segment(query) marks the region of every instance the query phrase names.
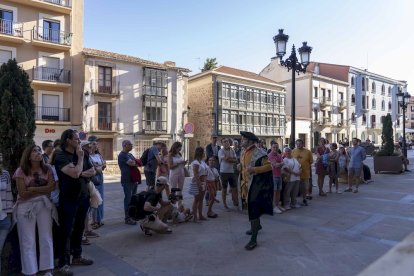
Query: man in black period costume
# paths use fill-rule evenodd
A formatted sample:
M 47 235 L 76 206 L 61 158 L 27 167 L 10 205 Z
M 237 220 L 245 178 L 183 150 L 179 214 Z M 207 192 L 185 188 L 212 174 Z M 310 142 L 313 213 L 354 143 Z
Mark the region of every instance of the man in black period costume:
M 263 214 L 273 215 L 273 189 L 272 168 L 270 163 L 268 160 L 266 151 L 255 146 L 258 141 L 258 139 L 254 133 L 244 131 L 239 133 L 242 135 L 241 146 L 245 149 L 240 159 L 242 173 L 241 180 L 241 196 L 243 201 L 247 203 L 248 214 L 251 225 L 251 229 L 245 233 L 252 236 L 249 242 L 245 247 L 248 251 L 254 249 L 257 245 L 257 238 L 258 232 L 262 227 L 260 223 L 260 216 Z

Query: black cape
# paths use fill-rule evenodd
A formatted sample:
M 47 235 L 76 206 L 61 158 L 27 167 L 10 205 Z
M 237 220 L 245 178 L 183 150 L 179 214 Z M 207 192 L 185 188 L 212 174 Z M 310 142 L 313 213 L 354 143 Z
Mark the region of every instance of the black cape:
M 273 215 L 273 178 L 272 171 L 268 172 L 254 175 L 248 193 L 248 210 L 249 220 L 254 220 L 259 218 L 263 214 Z M 255 163 L 255 167 L 262 166 L 264 159 L 268 159 L 266 155 L 258 159 Z

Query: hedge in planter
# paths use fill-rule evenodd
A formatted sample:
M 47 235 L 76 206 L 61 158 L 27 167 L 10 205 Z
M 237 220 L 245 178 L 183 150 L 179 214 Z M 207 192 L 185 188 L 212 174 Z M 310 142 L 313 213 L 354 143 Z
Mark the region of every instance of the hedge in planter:
M 376 152 L 374 156 L 374 170 L 376 174 L 382 171 L 387 172 L 395 172 L 400 173 L 402 169 L 402 160 L 400 156 L 394 154 L 394 145 L 393 134 L 391 114 L 387 114 L 383 121 L 382 132 L 382 149 Z

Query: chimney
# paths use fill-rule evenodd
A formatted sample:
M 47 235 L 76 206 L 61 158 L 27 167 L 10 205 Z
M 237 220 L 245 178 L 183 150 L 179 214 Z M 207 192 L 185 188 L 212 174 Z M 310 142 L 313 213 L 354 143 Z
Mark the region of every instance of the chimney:
M 175 67 L 176 65 L 176 63 L 172 61 L 165 61 L 164 64 L 165 66 L 170 67 Z
M 315 63 L 314 70 L 314 74 L 320 75 L 318 74 L 320 74 L 320 68 L 319 63 Z

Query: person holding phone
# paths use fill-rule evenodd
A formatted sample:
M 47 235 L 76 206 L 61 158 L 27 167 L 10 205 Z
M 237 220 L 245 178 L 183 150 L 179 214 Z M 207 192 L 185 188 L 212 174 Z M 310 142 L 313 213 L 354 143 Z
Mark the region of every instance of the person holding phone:
M 181 154 L 182 147 L 182 143 L 180 142 L 175 142 L 171 147 L 168 156 L 168 166 L 170 171 L 169 176 L 169 182 L 172 188 L 179 188 L 182 192 L 183 188 L 185 179 L 185 164 L 188 162 L 184 160 L 184 159 Z

